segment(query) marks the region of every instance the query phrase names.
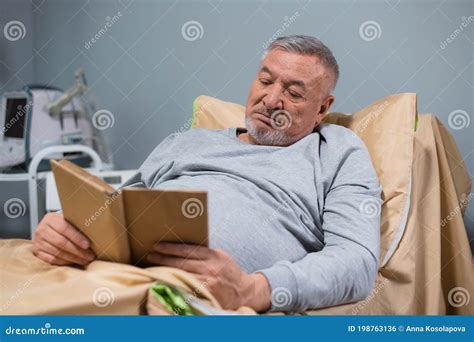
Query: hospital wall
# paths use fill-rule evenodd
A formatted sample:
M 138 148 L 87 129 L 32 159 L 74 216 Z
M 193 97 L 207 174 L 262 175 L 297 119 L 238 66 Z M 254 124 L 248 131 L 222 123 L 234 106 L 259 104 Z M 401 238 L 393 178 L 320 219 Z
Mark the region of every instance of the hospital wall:
M 331 48 L 340 64 L 341 76 L 335 94 L 334 111 L 353 112 L 386 95 L 402 92 L 417 92 L 419 113 L 435 113 L 454 136 L 471 176 L 474 172 L 474 122 L 460 129 L 448 123 L 449 114 L 459 110 L 467 112 L 469 120 L 474 113 L 473 86 L 474 72 L 473 57 L 474 10 L 470 1 L 257 1 L 59 1 L 1 0 L 0 23 L 20 19 L 28 30 L 24 39 L 13 42 L 0 37 L 0 92 L 19 89 L 26 83 L 45 83 L 67 88 L 72 85 L 74 70 L 83 65 L 88 81 L 99 108 L 112 111 L 115 123 L 103 132 L 109 140 L 117 169 L 136 169 L 157 144 L 169 134 L 189 129 L 193 98 L 202 94 L 244 104 L 264 47 L 274 36 L 299 33 L 317 36 Z M 0 210 L 0 235 L 26 234 L 28 223 L 27 216 L 13 220 L 5 217 Z M 12 197 L 26 197 L 26 185 L 7 185 L 1 184 L 0 205 Z M 466 222 L 472 242 L 474 235 L 474 206 L 471 202 L 466 212 Z M 186 24 L 195 26 L 197 32 L 185 31 Z M 364 25 L 371 25 L 374 32 L 364 31 Z M 18 226 L 25 226 L 22 234 Z

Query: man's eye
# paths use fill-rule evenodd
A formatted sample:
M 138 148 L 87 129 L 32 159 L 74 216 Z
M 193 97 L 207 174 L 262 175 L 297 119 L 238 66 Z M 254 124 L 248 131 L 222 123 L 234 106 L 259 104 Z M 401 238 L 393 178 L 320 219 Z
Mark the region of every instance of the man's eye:
M 288 90 L 288 92 L 292 98 L 299 99 L 303 98 L 301 97 L 303 96 L 295 92 Z
M 259 80 L 262 85 L 267 85 L 271 84 L 271 81 L 269 80 L 263 79 L 261 79 Z

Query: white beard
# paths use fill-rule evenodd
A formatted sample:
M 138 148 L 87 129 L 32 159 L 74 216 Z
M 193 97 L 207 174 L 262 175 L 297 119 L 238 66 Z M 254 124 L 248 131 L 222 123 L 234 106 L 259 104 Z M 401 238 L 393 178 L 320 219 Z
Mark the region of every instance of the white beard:
M 285 134 L 284 130 L 278 130 L 270 128 L 264 129 L 255 127 L 250 117 L 245 117 L 245 125 L 248 133 L 256 143 L 260 145 L 277 146 L 289 146 L 297 140 Z

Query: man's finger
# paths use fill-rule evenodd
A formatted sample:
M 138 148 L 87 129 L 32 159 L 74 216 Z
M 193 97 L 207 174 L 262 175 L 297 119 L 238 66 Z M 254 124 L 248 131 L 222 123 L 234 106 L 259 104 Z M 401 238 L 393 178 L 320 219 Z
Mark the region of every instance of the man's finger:
M 54 229 L 50 229 L 47 236 L 43 236 L 43 240 L 45 240 L 51 244 L 72 254 L 82 259 L 94 260 L 95 256 L 91 250 L 83 249 L 72 242 L 66 236 L 62 235 L 55 230 Z
M 90 243 L 89 239 L 71 224 L 64 220 L 62 214 L 57 214 L 57 220 L 55 220 L 55 224 L 49 226 L 60 234 L 66 237 L 75 244 L 80 247 L 84 249 L 88 249 L 90 247 Z
M 36 254 L 37 257 L 46 262 L 52 265 L 56 265 L 61 266 L 68 265 L 71 263 L 70 262 L 50 254 L 43 251 L 37 251 Z
M 41 251 L 42 251 L 59 258 L 74 264 L 86 265 L 90 263 L 93 259 L 82 258 L 68 252 L 60 249 L 45 240 L 41 240 Z
M 153 247 L 156 252 L 163 254 L 193 259 L 204 260 L 209 258 L 215 254 L 213 250 L 207 247 L 203 246 L 188 244 L 176 243 L 162 242 L 158 242 Z

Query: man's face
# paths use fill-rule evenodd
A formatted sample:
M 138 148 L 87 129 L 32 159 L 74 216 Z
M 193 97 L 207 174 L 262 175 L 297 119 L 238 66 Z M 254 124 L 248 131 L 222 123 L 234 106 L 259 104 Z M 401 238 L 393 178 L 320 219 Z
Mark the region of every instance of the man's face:
M 246 117 L 245 122 L 249 137 L 251 143 L 263 145 L 286 146 L 290 145 L 311 133 L 315 127 L 319 124 L 335 98 L 330 93 L 333 77 L 326 67 L 320 64 L 317 57 L 300 55 L 280 49 L 276 49 L 269 52 L 261 64 L 260 69 L 251 86 L 246 105 Z

